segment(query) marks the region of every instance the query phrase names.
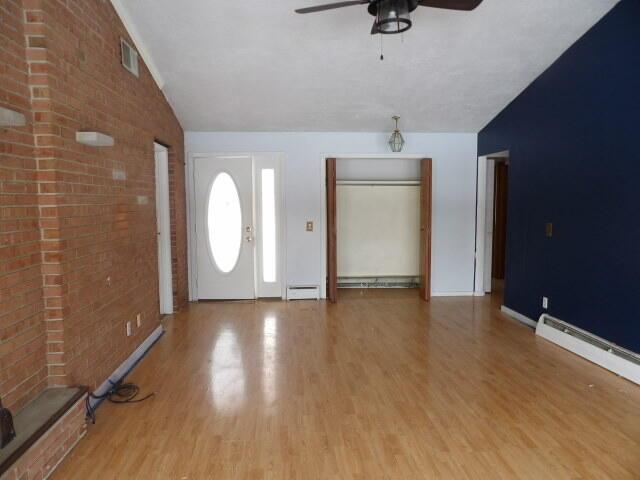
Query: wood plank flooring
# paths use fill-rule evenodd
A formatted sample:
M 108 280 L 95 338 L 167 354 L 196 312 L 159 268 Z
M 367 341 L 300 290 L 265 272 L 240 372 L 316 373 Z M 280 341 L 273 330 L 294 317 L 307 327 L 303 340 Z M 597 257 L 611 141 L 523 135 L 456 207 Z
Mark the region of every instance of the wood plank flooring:
M 339 303 L 299 302 L 198 303 L 166 321 L 167 333 L 128 378 L 158 396 L 139 405 L 105 405 L 98 410 L 97 424 L 90 426 L 87 436 L 53 474 L 52 479 L 477 479 L 640 479 L 640 388 L 534 335 L 532 330 L 499 313 L 496 298 L 433 298 L 429 304 L 420 301 L 415 290 L 341 290 Z

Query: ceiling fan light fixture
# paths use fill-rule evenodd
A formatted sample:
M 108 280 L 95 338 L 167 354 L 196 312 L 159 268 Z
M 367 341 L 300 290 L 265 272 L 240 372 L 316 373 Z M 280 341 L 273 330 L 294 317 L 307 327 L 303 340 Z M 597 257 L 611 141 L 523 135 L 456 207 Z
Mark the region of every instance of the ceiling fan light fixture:
M 376 26 L 379 33 L 384 34 L 396 34 L 404 32 L 411 28 L 412 24 L 410 17 L 409 0 L 379 0 L 377 4 Z

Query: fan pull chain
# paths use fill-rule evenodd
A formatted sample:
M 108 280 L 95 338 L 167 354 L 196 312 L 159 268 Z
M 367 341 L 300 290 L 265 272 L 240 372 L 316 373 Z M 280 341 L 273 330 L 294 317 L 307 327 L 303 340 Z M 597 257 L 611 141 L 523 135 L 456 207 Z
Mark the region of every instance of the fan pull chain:
M 380 60 L 382 61 L 384 60 L 383 49 L 383 35 L 381 34 L 379 34 L 380 40 Z

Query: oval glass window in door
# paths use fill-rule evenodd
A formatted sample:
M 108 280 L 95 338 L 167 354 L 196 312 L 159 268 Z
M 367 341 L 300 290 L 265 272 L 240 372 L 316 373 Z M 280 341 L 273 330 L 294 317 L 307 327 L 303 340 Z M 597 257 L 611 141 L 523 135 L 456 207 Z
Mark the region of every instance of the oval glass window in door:
M 234 269 L 240 253 L 242 240 L 242 214 L 239 194 L 235 183 L 229 174 L 223 172 L 218 174 L 212 183 L 209 196 L 207 217 L 208 227 L 208 237 L 211 254 L 217 268 L 224 273 L 229 273 Z

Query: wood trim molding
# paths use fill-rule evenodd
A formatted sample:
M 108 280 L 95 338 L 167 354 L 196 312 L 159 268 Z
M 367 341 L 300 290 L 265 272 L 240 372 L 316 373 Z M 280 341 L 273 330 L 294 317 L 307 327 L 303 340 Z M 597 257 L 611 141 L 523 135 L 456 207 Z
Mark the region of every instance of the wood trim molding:
M 326 158 L 326 188 L 327 210 L 327 299 L 333 303 L 337 302 L 337 227 L 336 182 L 336 158 Z
M 431 297 L 431 241 L 432 207 L 432 160 L 429 158 L 425 158 L 420 161 L 421 179 L 420 208 L 420 296 L 424 301 L 429 301 Z

